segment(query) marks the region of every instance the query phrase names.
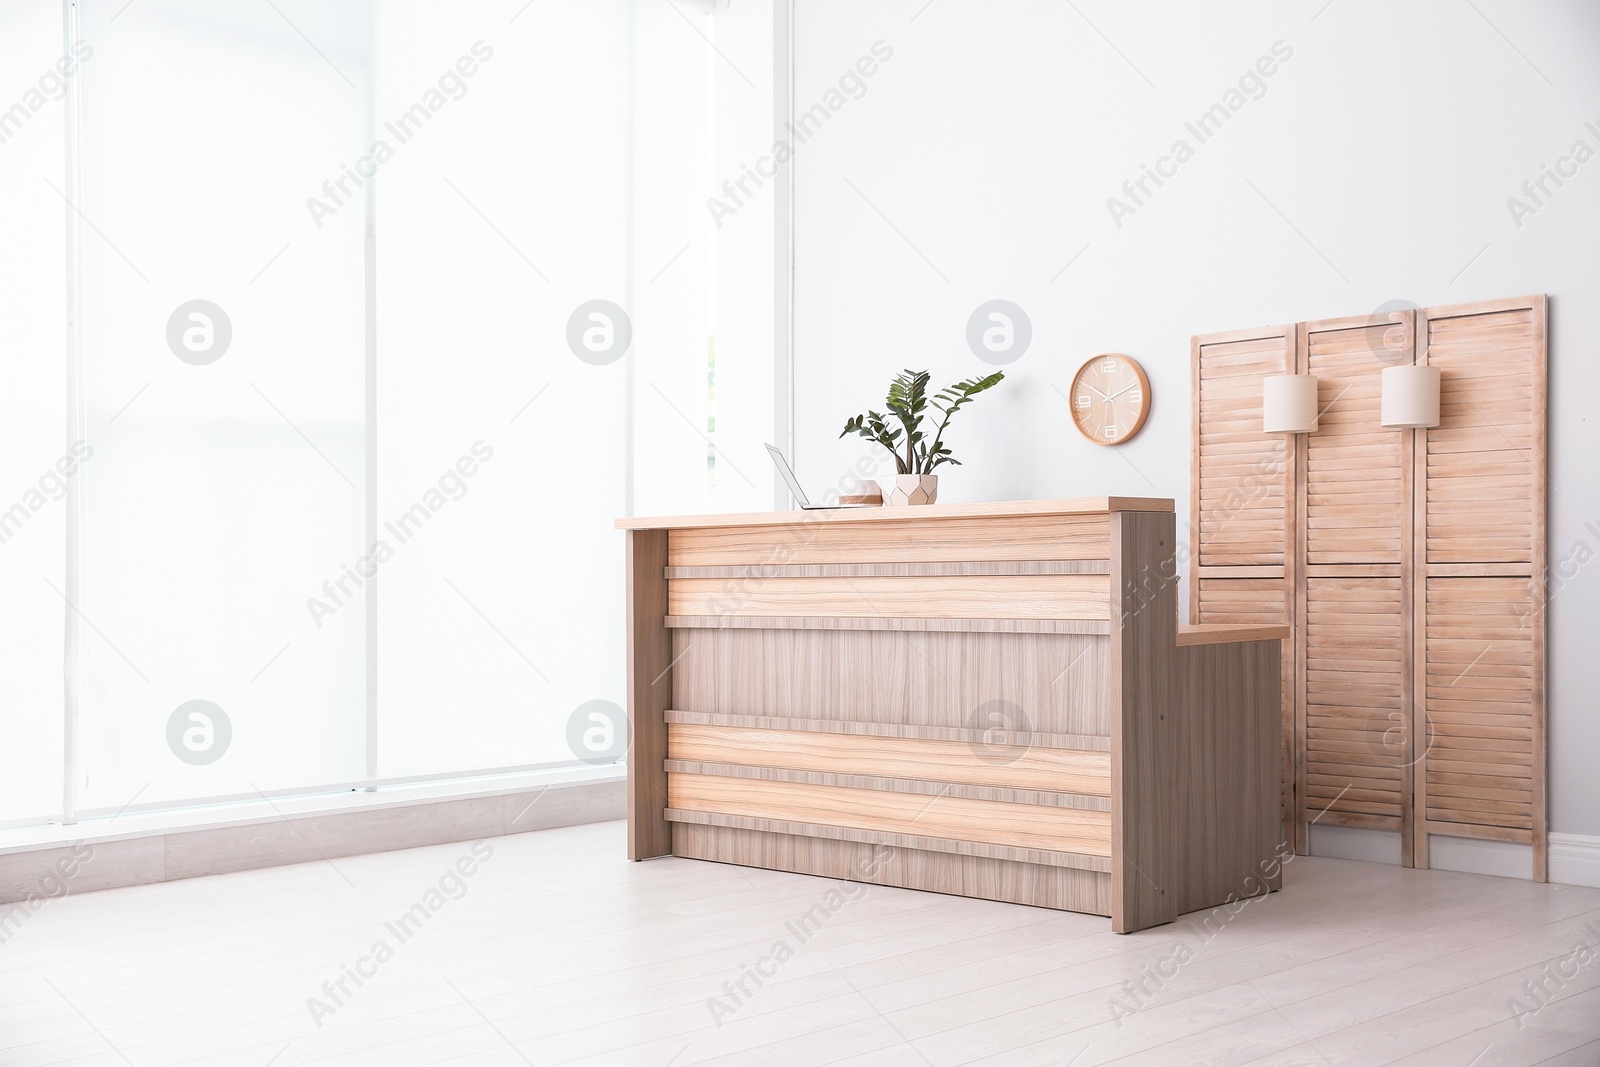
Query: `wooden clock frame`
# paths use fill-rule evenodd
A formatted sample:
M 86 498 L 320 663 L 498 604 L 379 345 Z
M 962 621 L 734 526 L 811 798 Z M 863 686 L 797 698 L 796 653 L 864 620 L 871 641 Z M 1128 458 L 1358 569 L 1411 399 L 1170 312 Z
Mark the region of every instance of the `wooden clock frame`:
M 1069 408 L 1073 425 L 1083 437 L 1095 444 L 1108 447 L 1123 444 L 1137 436 L 1147 422 L 1153 403 L 1153 396 L 1147 374 L 1137 360 L 1121 353 L 1100 353 L 1085 361 L 1074 373 L 1068 395 Z M 1138 415 L 1128 432 L 1114 440 L 1106 440 L 1089 432 L 1079 419 L 1078 410 L 1071 398 L 1075 395 L 1079 380 L 1087 369 L 1097 362 L 1106 359 L 1119 360 L 1132 369 L 1138 381 L 1143 402 Z

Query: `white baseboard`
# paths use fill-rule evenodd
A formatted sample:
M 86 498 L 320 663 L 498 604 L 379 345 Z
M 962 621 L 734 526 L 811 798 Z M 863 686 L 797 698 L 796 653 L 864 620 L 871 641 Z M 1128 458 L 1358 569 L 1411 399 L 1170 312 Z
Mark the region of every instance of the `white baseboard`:
M 1524 879 L 1532 877 L 1531 847 L 1524 845 L 1434 834 L 1430 842 L 1430 866 L 1434 869 Z M 1310 853 L 1315 856 L 1394 864 L 1400 864 L 1400 838 L 1397 833 L 1332 826 L 1311 826 Z M 1574 834 L 1549 833 L 1549 882 L 1600 888 L 1600 837 Z
M 1432 834 L 1430 838 L 1429 853 L 1429 866 L 1435 869 L 1531 880 L 1533 872 L 1531 846 L 1502 841 L 1494 841 Z
M 1558 833 L 1549 833 L 1549 881 L 1565 884 L 1600 888 L 1600 836 Z
M 88 828 L 75 843 L 16 849 L 0 854 L 0 944 L 16 925 L 49 899 L 67 894 L 298 863 L 329 862 L 339 857 L 485 838 L 616 819 L 626 817 L 626 779 L 614 777 L 571 781 L 462 798 L 380 801 L 349 809 L 289 813 L 228 823 L 111 834 L 104 828 Z
M 1401 846 L 1400 835 L 1394 832 L 1325 825 L 1314 825 L 1310 827 L 1309 852 L 1314 856 L 1399 865 L 1401 861 Z

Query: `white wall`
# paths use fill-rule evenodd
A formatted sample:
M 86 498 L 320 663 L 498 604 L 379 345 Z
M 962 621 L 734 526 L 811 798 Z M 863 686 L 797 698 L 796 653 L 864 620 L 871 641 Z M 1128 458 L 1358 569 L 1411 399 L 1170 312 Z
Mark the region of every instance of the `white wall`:
M 894 52 L 796 153 L 795 442 L 806 480 L 830 481 L 864 449 L 836 439 L 844 418 L 879 400 L 894 369 L 928 366 L 942 382 L 988 370 L 966 347 L 965 321 L 981 301 L 1005 297 L 1027 310 L 1034 340 L 1001 387 L 962 415 L 951 442 L 966 465 L 943 472 L 943 501 L 1118 494 L 1187 497 L 1189 468 L 1189 339 L 1193 333 L 1367 312 L 1392 299 L 1430 305 L 1542 292 L 1551 295 L 1550 552 L 1553 567 L 1581 541 L 1600 556 L 1600 436 L 1589 408 L 1600 384 L 1594 346 L 1600 337 L 1600 158 L 1589 160 L 1533 214 L 1514 222 L 1506 201 L 1581 140 L 1600 152 L 1600 4 L 1567 2 L 1318 0 L 1213 4 L 944 0 L 859 4 L 841 0 L 803 0 L 796 15 L 796 109 L 807 109 L 880 39 Z M 1600 628 L 1600 565 L 1561 577 L 1550 607 L 1549 669 L 1551 829 L 1600 836 L 1599 659 L 1590 648 Z M 1113 450 L 1087 443 L 1069 424 L 1062 391 L 1083 359 L 1105 350 L 1138 358 L 1152 378 L 1153 413 L 1140 438 Z M 1279 41 L 1293 52 L 1207 143 L 1185 129 Z M 1106 203 L 1182 137 L 1194 155 L 1118 227 Z

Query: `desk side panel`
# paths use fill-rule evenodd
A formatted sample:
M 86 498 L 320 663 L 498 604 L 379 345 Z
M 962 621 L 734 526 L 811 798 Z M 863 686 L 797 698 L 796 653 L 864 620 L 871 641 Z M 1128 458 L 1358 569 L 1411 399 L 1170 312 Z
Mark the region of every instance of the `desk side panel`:
M 666 820 L 667 781 L 664 763 L 668 752 L 664 712 L 670 708 L 673 692 L 671 631 L 666 627 L 667 587 L 665 576 L 668 537 L 665 530 L 626 530 L 629 746 L 628 751 L 628 855 L 632 861 L 672 854 L 672 825 Z
M 1175 530 L 1174 516 L 1155 513 L 1117 513 L 1111 522 L 1111 619 L 1107 676 L 1112 765 L 1112 930 L 1123 934 L 1173 921 L 1178 913 L 1179 889 L 1177 812 L 1179 760 L 1176 705 L 1182 698 L 1177 684 Z

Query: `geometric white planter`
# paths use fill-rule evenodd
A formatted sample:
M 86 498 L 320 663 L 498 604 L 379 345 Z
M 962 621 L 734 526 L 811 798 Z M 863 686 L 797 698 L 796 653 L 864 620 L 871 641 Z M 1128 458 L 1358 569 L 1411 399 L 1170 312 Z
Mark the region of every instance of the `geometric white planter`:
M 884 481 L 883 486 L 883 506 L 900 506 L 933 504 L 937 498 L 938 475 L 895 475 L 891 481 Z

